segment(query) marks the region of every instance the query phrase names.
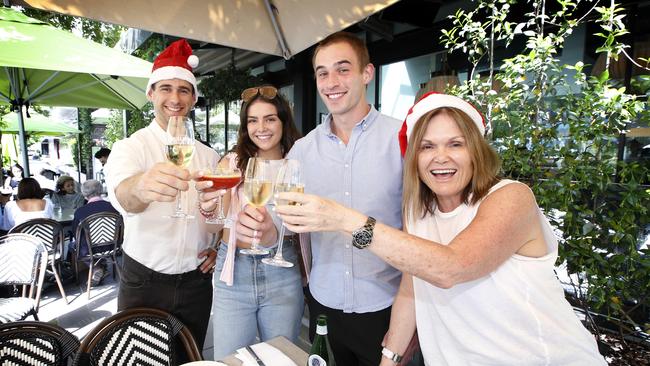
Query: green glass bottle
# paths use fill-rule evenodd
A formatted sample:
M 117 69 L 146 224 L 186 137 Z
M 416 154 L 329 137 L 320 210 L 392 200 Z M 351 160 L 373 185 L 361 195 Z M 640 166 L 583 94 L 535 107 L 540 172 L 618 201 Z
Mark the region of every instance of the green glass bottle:
M 322 314 L 317 317 L 317 325 L 316 334 L 312 346 L 310 350 L 310 354 L 308 359 L 307 366 L 336 366 L 336 364 L 330 344 L 327 337 L 327 316 Z

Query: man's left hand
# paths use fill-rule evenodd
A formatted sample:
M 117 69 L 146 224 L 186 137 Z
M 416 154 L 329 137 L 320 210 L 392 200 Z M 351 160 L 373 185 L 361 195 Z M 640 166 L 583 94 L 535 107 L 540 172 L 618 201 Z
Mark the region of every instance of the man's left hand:
M 217 254 L 216 250 L 212 248 L 209 248 L 202 251 L 198 254 L 198 258 L 205 258 L 201 264 L 199 268 L 203 273 L 213 272 L 216 264 Z

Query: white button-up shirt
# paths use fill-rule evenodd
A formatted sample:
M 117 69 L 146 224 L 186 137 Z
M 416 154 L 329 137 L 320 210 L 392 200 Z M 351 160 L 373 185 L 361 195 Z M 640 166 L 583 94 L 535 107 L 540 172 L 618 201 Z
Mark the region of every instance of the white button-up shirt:
M 183 219 L 164 217 L 173 214 L 177 202 L 152 202 L 142 213 L 128 213 L 119 203 L 115 194 L 116 187 L 124 180 L 149 169 L 157 163 L 166 161 L 164 149 L 167 134 L 154 120 L 149 126 L 138 131 L 128 138 L 115 143 L 104 170 L 110 203 L 124 216 L 125 228 L 123 250 L 133 259 L 155 271 L 167 274 L 177 274 L 194 270 L 202 261 L 197 254 L 211 245 L 212 234 L 207 231 L 207 226 L 197 207 L 198 194 L 191 182 L 189 191 L 181 193 L 182 210 L 196 217 L 192 219 Z M 213 166 L 219 157 L 215 151 L 197 141 L 192 160 L 188 168 L 191 172 Z

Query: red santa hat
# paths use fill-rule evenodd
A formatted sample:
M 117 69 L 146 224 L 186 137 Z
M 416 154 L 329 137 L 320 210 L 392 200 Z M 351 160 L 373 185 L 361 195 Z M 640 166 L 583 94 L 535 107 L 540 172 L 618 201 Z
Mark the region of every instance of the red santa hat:
M 157 82 L 163 80 L 180 79 L 191 83 L 194 89 L 194 103 L 198 98 L 198 92 L 196 82 L 196 78 L 191 70 L 199 65 L 199 60 L 197 56 L 192 54 L 192 48 L 185 39 L 181 39 L 171 44 L 157 56 L 153 63 L 152 72 L 147 86 L 146 93 L 148 95 L 152 85 Z
M 460 98 L 455 96 L 434 92 L 430 92 L 423 95 L 420 100 L 415 103 L 409 110 L 398 135 L 401 153 L 404 157 L 406 150 L 408 141 L 417 121 L 424 115 L 432 110 L 444 107 L 449 107 L 458 109 L 465 113 L 473 120 L 480 131 L 481 135 L 485 135 L 485 123 L 482 115 L 474 106 Z

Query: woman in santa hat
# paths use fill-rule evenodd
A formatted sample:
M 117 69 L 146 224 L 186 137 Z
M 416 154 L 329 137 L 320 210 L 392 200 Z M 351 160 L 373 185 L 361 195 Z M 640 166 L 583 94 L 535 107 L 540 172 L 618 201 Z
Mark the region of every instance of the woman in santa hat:
M 379 223 L 372 218 L 327 199 L 294 193 L 282 193 L 278 198 L 299 202 L 296 206 L 275 207 L 289 229 L 295 232 L 342 231 L 352 235 L 352 243 L 360 250 L 369 250 L 403 272 L 401 286 L 393 306 L 390 328 L 385 337 L 381 365 L 393 365 L 400 361 L 416 328 L 426 365 L 518 365 L 523 363 L 538 365 L 605 365 L 593 337 L 583 326 L 564 297 L 562 288 L 553 271 L 557 255 L 557 242 L 552 228 L 538 206 L 531 190 L 523 183 L 499 178 L 500 160 L 484 138 L 485 126 L 481 114 L 470 104 L 456 96 L 429 93 L 411 108 L 400 133 L 400 143 L 405 154 L 403 208 L 404 232 Z

